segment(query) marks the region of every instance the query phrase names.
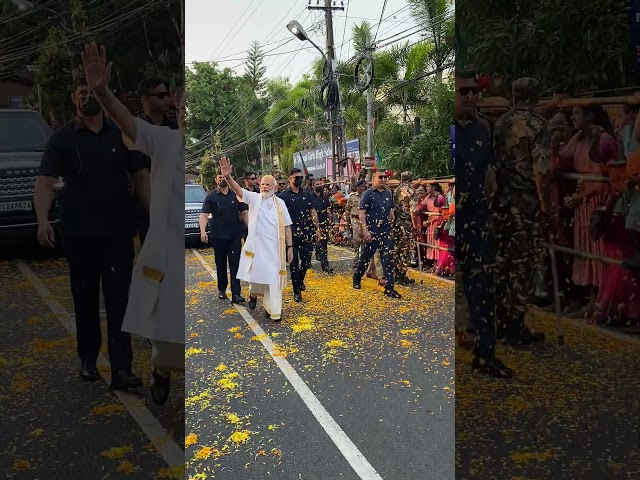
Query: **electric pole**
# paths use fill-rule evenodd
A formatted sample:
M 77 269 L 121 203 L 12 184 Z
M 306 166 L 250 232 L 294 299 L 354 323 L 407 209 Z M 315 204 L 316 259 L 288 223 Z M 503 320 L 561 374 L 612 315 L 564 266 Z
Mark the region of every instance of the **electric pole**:
M 374 158 L 373 143 L 373 136 L 374 124 L 373 109 L 374 95 L 372 86 L 373 78 L 367 89 L 367 157 L 365 160 L 365 166 L 367 174 L 367 180 L 371 182 L 373 173 L 373 168 L 367 167 L 366 164 L 368 158 L 370 162 Z M 367 51 L 371 50 L 371 36 L 367 34 Z
M 335 58 L 335 54 L 333 30 L 333 20 L 332 15 L 334 10 L 344 11 L 343 1 L 340 6 L 334 6 L 332 0 L 325 0 L 323 7 L 319 6 L 308 6 L 308 10 L 325 10 L 326 36 L 326 49 L 329 74 L 329 80 L 337 83 L 337 62 Z M 332 180 L 336 182 L 337 172 L 342 163 L 341 145 L 344 134 L 343 122 L 338 122 L 338 117 L 341 107 L 339 104 L 330 109 L 330 116 L 332 155 L 333 168 Z M 338 88 L 338 99 L 339 97 L 339 86 Z

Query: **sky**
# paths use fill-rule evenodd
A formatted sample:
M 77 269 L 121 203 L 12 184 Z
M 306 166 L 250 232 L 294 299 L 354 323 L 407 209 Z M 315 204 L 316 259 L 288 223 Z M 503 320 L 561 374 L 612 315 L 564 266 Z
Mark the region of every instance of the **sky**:
M 264 44 L 263 51 L 272 55 L 265 58 L 264 64 L 267 68 L 266 78 L 282 77 L 289 78 L 293 84 L 311 70 L 312 62 L 320 55 L 310 43 L 300 41 L 287 30 L 286 25 L 291 19 L 300 22 L 314 42 L 324 50 L 325 44 L 324 30 L 310 33 L 309 28 L 323 19 L 325 13 L 320 10 L 307 10 L 309 0 L 187 0 L 185 4 L 185 59 L 188 64 L 194 62 L 218 61 L 220 66 L 232 68 L 240 75 L 244 70 L 243 60 L 252 41 L 256 40 Z M 334 11 L 334 37 L 336 57 L 343 60 L 351 58 L 355 53 L 350 41 L 352 27 L 367 19 L 373 26 L 374 36 L 385 0 L 344 0 L 345 11 Z M 395 34 L 414 26 L 406 0 L 388 0 L 377 37 L 378 44 Z M 414 42 L 420 39 L 419 32 L 400 41 Z M 412 29 L 388 41 L 391 42 L 416 30 Z M 319 0 L 311 0 L 312 7 Z M 339 6 L 341 2 L 336 0 L 335 5 Z

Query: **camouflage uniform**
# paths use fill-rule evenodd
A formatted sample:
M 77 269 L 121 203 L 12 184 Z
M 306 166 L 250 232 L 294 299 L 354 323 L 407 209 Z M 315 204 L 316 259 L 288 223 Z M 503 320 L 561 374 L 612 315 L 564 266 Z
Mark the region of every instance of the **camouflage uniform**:
M 497 189 L 494 205 L 494 224 L 497 242 L 497 297 L 502 300 L 497 302 L 498 334 L 518 337 L 525 330 L 524 319 L 528 299 L 533 287 L 533 274 L 540 252 L 541 231 L 540 224 L 540 202 L 536 185 L 536 177 L 550 169 L 550 145 L 547 121 L 530 108 L 517 105 L 498 120 L 494 127 L 494 137 Z M 539 82 L 530 78 L 520 78 L 513 83 L 514 97 L 525 100 L 539 97 Z
M 359 257 L 359 253 L 362 240 L 362 226 L 359 217 L 359 207 L 361 195 L 357 191 L 350 193 L 347 197 L 345 207 L 344 216 L 347 226 L 351 228 L 354 245 L 354 251 L 355 255 L 353 265 L 353 269 L 357 265 Z
M 394 205 L 394 212 L 395 218 L 393 226 L 394 250 L 393 254 L 394 262 L 394 274 L 397 281 L 401 282 L 406 279 L 408 266 L 410 262 L 410 256 L 413 245 L 413 225 L 411 213 L 411 202 L 415 194 L 415 190 L 410 185 L 412 174 L 409 172 L 402 172 L 401 177 L 402 183 L 393 191 Z

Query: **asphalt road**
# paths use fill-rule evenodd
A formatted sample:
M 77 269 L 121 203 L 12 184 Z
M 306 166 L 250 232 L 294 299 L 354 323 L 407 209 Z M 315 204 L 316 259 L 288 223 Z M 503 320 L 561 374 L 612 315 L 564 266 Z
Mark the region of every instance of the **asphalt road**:
M 285 291 L 284 320 L 278 324 L 264 318 L 261 302 L 253 313 L 217 298 L 216 282 L 194 252 L 186 252 L 186 291 L 187 357 L 186 390 L 187 478 L 198 480 L 316 479 L 320 480 L 374 478 L 411 480 L 454 479 L 454 387 L 453 284 L 424 276 L 424 284 L 398 288 L 404 297 L 401 301 L 386 298 L 373 280 L 364 279 L 361 292 L 351 288 L 349 260 L 334 261 L 335 275 L 308 273 L 303 303 L 294 304 L 290 287 Z M 359 453 L 372 470 L 359 476 L 353 464 Z M 197 251 L 210 268 L 215 267 L 211 250 L 201 249 Z M 343 250 L 331 247 L 330 258 L 351 257 Z M 289 367 L 275 363 L 284 359 L 303 383 L 292 382 Z M 248 323 L 260 325 L 267 338 L 260 338 Z M 268 354 L 267 345 L 275 345 L 275 356 Z M 336 437 L 336 426 L 347 439 Z
M 0 262 L 0 381 L 3 388 L 0 394 L 0 410 L 2 414 L 0 468 L 8 478 L 30 480 L 43 479 L 86 480 L 90 478 L 113 479 L 138 479 L 183 478 L 183 466 L 171 469 L 123 403 L 111 392 L 104 381 L 85 383 L 78 378 L 79 361 L 77 357 L 75 339 L 64 327 L 61 321 L 65 316 L 54 312 L 19 268 L 21 262 L 40 280 L 51 294 L 50 298 L 73 316 L 73 304 L 70 292 L 66 262 L 57 255 L 48 253 L 31 244 L 4 248 Z M 166 437 L 159 440 L 184 448 L 184 379 L 176 377 L 170 401 L 163 407 L 154 406 L 147 398 L 147 388 L 150 378 L 150 347 L 145 340 L 134 336 L 134 371 L 143 378 L 146 386 L 130 397 L 135 402 L 142 401 L 155 424 L 154 428 Z M 103 353 L 106 353 L 106 320 L 103 319 Z M 100 369 L 101 374 L 109 379 L 109 367 Z

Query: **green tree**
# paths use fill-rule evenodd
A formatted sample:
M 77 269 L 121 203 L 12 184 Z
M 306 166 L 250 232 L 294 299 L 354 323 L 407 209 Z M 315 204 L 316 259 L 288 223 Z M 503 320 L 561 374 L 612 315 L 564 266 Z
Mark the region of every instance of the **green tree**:
M 254 40 L 251 44 L 245 66 L 245 78 L 255 93 L 259 96 L 263 95 L 265 84 L 264 76 L 266 71 L 266 66 L 263 65 L 264 61 L 264 55 L 259 42 Z

